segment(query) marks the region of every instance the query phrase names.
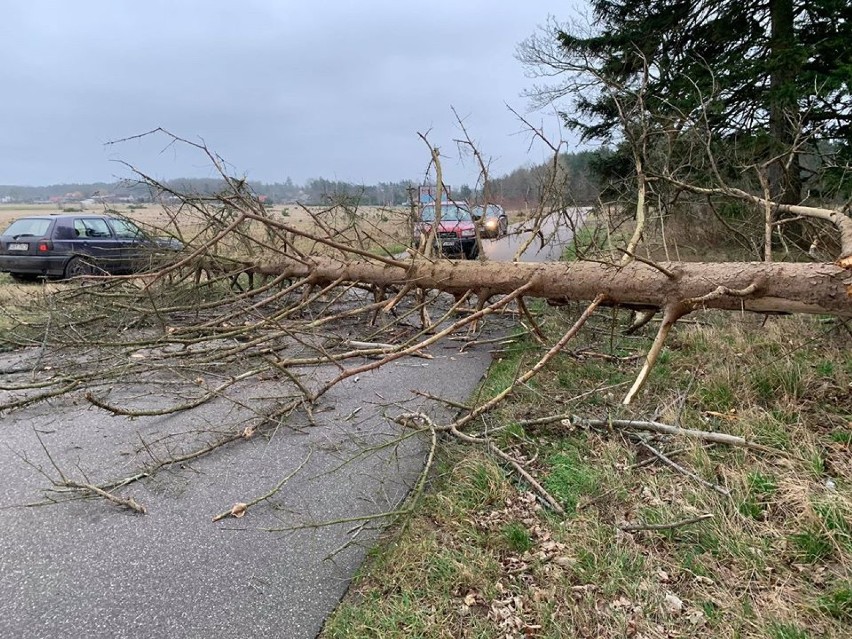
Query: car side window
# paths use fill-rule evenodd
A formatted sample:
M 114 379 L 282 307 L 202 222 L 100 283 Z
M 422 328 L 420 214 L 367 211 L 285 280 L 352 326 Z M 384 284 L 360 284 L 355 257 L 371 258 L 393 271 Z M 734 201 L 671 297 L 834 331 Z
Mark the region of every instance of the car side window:
M 54 239 L 58 240 L 62 240 L 75 239 L 76 235 L 75 233 L 75 229 L 66 223 L 61 222 L 57 222 L 57 223 L 54 229 Z
M 141 229 L 131 222 L 126 220 L 118 219 L 111 219 L 110 222 L 117 237 L 121 239 L 135 239 L 143 236 Z
M 112 236 L 110 230 L 105 220 L 96 218 L 76 218 L 74 221 L 75 236 L 79 238 L 108 238 Z

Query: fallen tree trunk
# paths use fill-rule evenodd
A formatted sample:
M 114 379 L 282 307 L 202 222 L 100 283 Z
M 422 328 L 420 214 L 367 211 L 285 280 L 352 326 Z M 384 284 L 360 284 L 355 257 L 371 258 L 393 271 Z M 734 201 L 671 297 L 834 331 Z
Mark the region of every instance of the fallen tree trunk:
M 318 286 L 342 280 L 372 284 L 382 287 L 411 285 L 458 294 L 474 290 L 482 300 L 498 294 L 507 294 L 529 283 L 525 296 L 544 298 L 556 303 L 571 300 L 590 301 L 603 294 L 607 303 L 640 309 L 672 309 L 677 317 L 702 307 L 738 311 L 823 314 L 852 318 L 852 271 L 831 264 L 746 262 L 718 263 L 669 262 L 654 265 L 636 261 L 623 266 L 584 261 L 567 263 L 509 263 L 413 259 L 409 261 L 386 261 L 379 263 L 362 259 L 341 260 L 328 257 L 313 256 L 306 260 L 287 259 L 257 267 L 256 273 L 305 279 Z

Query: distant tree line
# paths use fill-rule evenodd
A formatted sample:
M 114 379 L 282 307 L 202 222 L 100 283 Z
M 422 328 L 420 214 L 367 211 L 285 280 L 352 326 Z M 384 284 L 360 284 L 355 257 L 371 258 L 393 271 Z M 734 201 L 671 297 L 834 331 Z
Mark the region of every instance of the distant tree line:
M 488 186 L 489 198 L 508 207 L 517 208 L 534 205 L 542 199 L 546 192 L 552 192 L 554 183 L 563 191 L 568 200 L 580 205 L 589 205 L 597 201 L 600 192 L 598 176 L 596 170 L 601 163 L 601 159 L 611 156 L 610 151 L 605 148 L 600 150 L 560 154 L 556 168 L 550 163 L 516 169 L 507 175 L 492 180 Z M 548 179 L 555 170 L 557 174 L 555 181 Z
M 321 205 L 333 202 L 354 205 L 389 206 L 403 206 L 410 203 L 412 196 L 416 201 L 419 182 L 411 180 L 364 185 L 321 178 L 311 179 L 301 186 L 288 177 L 284 182 L 268 183 L 248 181 L 247 185 L 253 193 L 270 204 L 302 203 L 308 205 Z M 83 199 L 102 199 L 106 202 L 117 199 L 129 199 L 136 202 L 152 202 L 165 195 L 156 193 L 150 185 L 131 181 L 79 184 L 74 183 L 45 186 L 26 186 L 0 185 L 0 198 L 10 202 L 29 202 L 48 201 L 52 198 Z M 534 204 L 540 196 L 547 177 L 554 169 L 552 163 L 518 168 L 506 175 L 489 180 L 487 187 L 488 199 L 508 207 L 520 207 Z M 560 177 L 559 183 L 578 204 L 586 204 L 596 201 L 598 194 L 598 181 L 593 172 L 599 157 L 606 157 L 610 152 L 604 151 L 567 153 L 560 156 L 557 169 Z M 224 185 L 220 179 L 202 178 L 179 178 L 162 182 L 166 188 L 175 192 L 202 195 L 214 195 L 223 191 Z M 466 200 L 482 200 L 484 188 L 461 184 L 452 186 L 452 196 Z

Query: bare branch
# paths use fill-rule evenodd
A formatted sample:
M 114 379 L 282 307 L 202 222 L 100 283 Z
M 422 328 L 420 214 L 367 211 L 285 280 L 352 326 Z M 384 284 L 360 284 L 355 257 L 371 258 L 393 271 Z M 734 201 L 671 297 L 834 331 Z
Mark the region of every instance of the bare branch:
M 627 524 L 618 527 L 625 532 L 634 532 L 647 530 L 652 531 L 670 530 L 713 518 L 714 516 L 711 512 L 700 515 L 672 522 L 660 524 L 649 524 L 645 523 Z

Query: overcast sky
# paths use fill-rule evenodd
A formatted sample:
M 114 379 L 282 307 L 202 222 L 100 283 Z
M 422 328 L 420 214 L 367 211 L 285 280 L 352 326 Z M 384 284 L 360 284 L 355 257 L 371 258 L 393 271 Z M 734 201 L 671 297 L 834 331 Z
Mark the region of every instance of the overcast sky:
M 573 16 L 572 1 L 403 0 L 223 1 L 2 0 L 0 16 L 0 184 L 35 185 L 113 180 L 131 175 L 117 160 L 128 162 L 159 178 L 211 176 L 212 172 L 201 156 L 167 145 L 164 137 L 106 145 L 112 141 L 162 127 L 180 136 L 204 143 L 230 163 L 234 173 L 265 182 L 322 177 L 366 184 L 422 177 L 428 162 L 428 150 L 416 133 L 425 132 L 442 151 L 448 184 L 474 181 L 475 167 L 470 159 L 461 160 L 452 139 L 461 135 L 450 108 L 455 107 L 498 175 L 545 158 L 545 150 L 534 146 L 506 105 L 526 113 L 530 105 L 521 92 L 532 85 L 514 56 L 517 45 L 553 16 L 564 21 Z M 553 113 L 531 113 L 534 122 L 558 130 Z

